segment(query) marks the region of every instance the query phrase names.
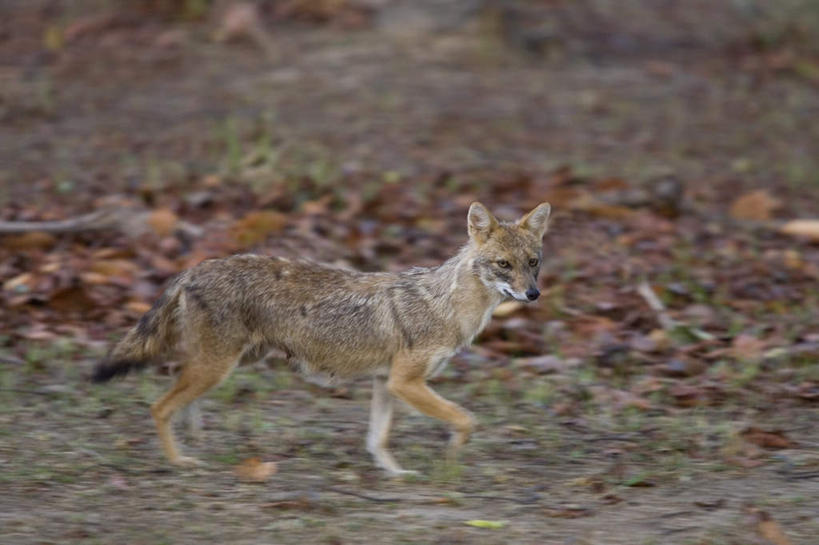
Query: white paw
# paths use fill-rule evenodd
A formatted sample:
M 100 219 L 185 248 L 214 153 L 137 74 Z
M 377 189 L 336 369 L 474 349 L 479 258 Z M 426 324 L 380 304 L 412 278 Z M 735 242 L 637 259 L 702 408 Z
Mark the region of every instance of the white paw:
M 388 469 L 387 472 L 389 476 L 395 478 L 399 478 L 407 476 L 416 476 L 421 474 L 415 470 L 408 470 L 400 468 L 395 468 L 393 469 Z
M 172 464 L 181 467 L 202 467 L 206 465 L 205 463 L 200 460 L 196 458 L 185 456 L 179 456 L 179 457 L 171 461 Z

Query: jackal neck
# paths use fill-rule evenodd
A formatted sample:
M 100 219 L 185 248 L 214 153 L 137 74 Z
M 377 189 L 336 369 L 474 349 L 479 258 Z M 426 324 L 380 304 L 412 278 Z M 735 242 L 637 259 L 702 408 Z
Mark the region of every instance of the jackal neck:
M 429 278 L 435 286 L 439 297 L 439 303 L 446 314 L 458 324 L 461 344 L 468 344 L 486 325 L 493 311 L 502 300 L 502 295 L 482 282 L 473 271 L 474 249 L 469 243 L 461 249 L 457 254 L 438 267 L 429 271 Z

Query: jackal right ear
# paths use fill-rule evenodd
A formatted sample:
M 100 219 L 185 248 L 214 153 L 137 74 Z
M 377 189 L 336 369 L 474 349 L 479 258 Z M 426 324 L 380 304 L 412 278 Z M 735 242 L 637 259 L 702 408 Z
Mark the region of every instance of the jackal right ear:
M 534 209 L 524 216 L 518 221 L 518 225 L 522 228 L 527 229 L 533 233 L 539 238 L 542 238 L 548 228 L 548 221 L 550 216 L 551 208 L 550 204 L 543 202 Z
M 478 202 L 473 202 L 470 206 L 468 214 L 468 231 L 470 238 L 480 243 L 485 242 L 493 230 L 498 226 L 498 222 L 485 206 Z

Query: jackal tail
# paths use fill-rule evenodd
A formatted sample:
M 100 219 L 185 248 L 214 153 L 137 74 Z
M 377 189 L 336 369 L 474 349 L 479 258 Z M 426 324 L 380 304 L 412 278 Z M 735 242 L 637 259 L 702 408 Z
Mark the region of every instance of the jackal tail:
M 149 311 L 144 314 L 136 325 L 117 343 L 106 357 L 95 366 L 91 380 L 97 383 L 106 382 L 115 377 L 128 374 L 129 372 L 139 370 L 157 361 L 159 357 L 169 352 L 175 344 L 177 336 L 176 318 L 181 290 L 178 279 L 162 294 Z

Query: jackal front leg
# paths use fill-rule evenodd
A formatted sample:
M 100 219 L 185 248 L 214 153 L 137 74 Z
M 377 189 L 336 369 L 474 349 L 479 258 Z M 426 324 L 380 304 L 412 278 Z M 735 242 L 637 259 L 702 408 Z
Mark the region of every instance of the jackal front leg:
M 453 434 L 450 442 L 449 453 L 452 457 L 457 451 L 469 438 L 475 426 L 475 420 L 471 413 L 458 405 L 445 399 L 431 389 L 426 383 L 425 378 L 428 362 L 409 357 L 398 357 L 393 364 L 387 385 L 388 391 L 425 414 L 448 423 L 453 428 Z
M 372 455 L 377 465 L 385 470 L 393 476 L 418 473 L 411 470 L 404 470 L 399 466 L 387 448 L 393 413 L 394 398 L 387 389 L 385 377 L 373 376 L 373 393 L 371 407 L 369 429 L 367 437 L 367 449 Z

